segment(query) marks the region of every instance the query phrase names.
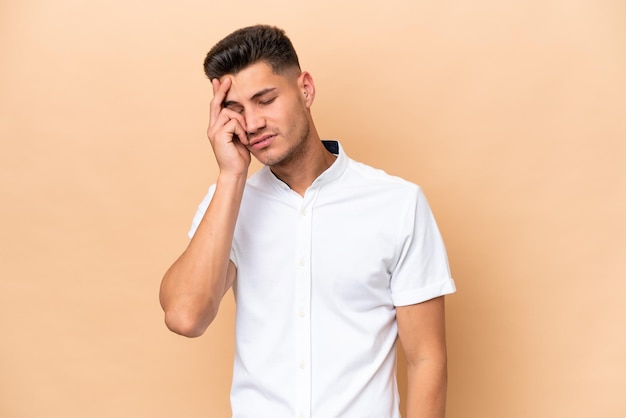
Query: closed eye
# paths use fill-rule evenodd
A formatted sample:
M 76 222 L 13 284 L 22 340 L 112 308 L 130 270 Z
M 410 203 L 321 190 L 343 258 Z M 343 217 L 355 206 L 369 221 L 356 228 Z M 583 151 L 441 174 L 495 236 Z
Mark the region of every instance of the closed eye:
M 223 107 L 227 108 L 229 108 L 228 109 L 238 113 L 241 114 L 244 112 L 244 108 L 242 106 L 233 104 L 229 104 Z
M 273 97 L 267 100 L 262 101 L 258 102 L 262 105 L 268 105 L 275 101 L 276 97 Z

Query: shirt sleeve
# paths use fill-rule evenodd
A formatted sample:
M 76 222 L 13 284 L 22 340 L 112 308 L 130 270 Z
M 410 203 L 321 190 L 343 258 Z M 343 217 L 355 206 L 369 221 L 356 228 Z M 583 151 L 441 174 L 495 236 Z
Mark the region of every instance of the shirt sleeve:
M 446 250 L 434 217 L 421 188 L 417 187 L 416 191 L 408 205 L 401 229 L 400 244 L 400 255 L 391 276 L 391 296 L 395 306 L 404 306 L 419 303 L 436 297 L 456 292 L 456 288 L 450 272 Z
M 211 185 L 207 193 L 201 202 L 194 216 L 188 235 L 190 239 L 193 237 L 211 201 L 215 191 L 215 185 Z
M 194 236 L 197 229 L 204 216 L 213 197 L 215 192 L 216 187 L 215 183 L 209 187 L 209 189 L 207 193 L 201 202 L 193 218 L 190 229 L 188 232 L 188 235 L 190 239 Z M 230 252 L 230 260 L 237 266 L 237 259 L 235 250 L 233 245 Z

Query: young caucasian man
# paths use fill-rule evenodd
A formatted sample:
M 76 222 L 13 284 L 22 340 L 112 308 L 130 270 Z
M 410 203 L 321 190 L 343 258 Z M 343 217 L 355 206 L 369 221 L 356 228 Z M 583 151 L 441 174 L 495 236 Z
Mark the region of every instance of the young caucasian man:
M 281 28 L 260 25 L 239 29 L 216 44 L 205 58 L 204 69 L 213 86 L 208 135 L 220 172 L 194 217 L 188 246 L 165 274 L 159 296 L 169 330 L 190 337 L 200 336 L 214 319 L 224 294 L 232 287 L 236 302 L 236 347 L 231 394 L 233 418 L 267 418 L 300 417 L 325 418 L 399 418 L 399 399 L 395 375 L 395 348 L 399 336 L 407 359 L 408 378 L 407 411 L 409 418 L 444 418 L 447 376 L 444 319 L 444 295 L 455 291 L 443 242 L 424 195 L 417 185 L 351 160 L 336 141 L 321 141 L 310 112 L 316 92 L 312 75 L 301 70 L 295 50 Z M 247 180 L 252 155 L 265 166 Z

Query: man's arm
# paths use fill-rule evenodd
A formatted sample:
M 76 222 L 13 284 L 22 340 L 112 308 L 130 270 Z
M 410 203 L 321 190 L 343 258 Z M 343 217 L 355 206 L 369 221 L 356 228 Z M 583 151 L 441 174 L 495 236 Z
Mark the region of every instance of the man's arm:
M 218 179 L 215 194 L 205 214 L 187 248 L 168 270 L 162 280 L 160 292 L 160 302 L 165 314 L 165 322 L 168 328 L 175 333 L 189 337 L 201 336 L 216 316 L 221 300 L 234 281 L 237 269 L 229 259 L 233 236 L 241 195 L 245 178 L 241 181 L 234 179 Z
M 408 384 L 406 404 L 407 408 L 407 418 L 445 418 L 445 413 L 447 382 L 447 359 L 445 335 L 445 318 L 444 297 L 443 296 L 413 305 L 397 307 L 396 312 L 399 336 L 407 362 Z
M 210 106 L 211 117 L 207 133 L 220 169 L 214 194 L 205 214 L 187 248 L 168 270 L 162 281 L 160 291 L 160 301 L 165 314 L 165 322 L 169 329 L 176 333 L 190 337 L 197 337 L 203 333 L 216 316 L 221 300 L 236 278 L 236 269 L 230 258 L 233 236 L 251 157 L 245 146 L 247 142 L 245 120 L 242 115 L 222 107 L 231 83 L 228 77 L 221 84 L 218 80 L 212 80 L 214 96 Z

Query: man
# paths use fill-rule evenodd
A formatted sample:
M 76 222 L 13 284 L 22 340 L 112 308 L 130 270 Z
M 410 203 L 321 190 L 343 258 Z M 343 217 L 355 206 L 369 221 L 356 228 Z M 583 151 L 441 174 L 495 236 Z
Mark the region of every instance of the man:
M 199 208 L 191 228 L 189 245 L 163 277 L 160 296 L 166 324 L 172 331 L 192 338 L 201 335 L 216 316 L 222 297 L 232 286 L 236 301 L 236 348 L 231 397 L 233 417 L 400 418 L 395 374 L 395 350 L 398 334 L 408 360 L 408 417 L 439 418 L 444 416 L 446 386 L 446 358 L 443 295 L 454 292 L 443 242 L 420 187 L 349 159 L 337 141 L 321 141 L 309 111 L 316 95 L 312 75 L 301 70 L 295 50 L 281 29 L 260 25 L 237 30 L 216 44 L 207 55 L 203 67 L 213 86 L 208 135 L 220 172 Z M 252 155 L 266 166 L 246 180 Z

